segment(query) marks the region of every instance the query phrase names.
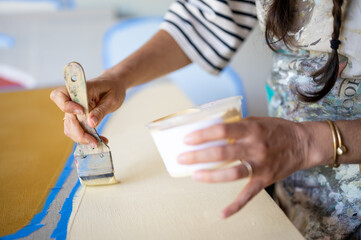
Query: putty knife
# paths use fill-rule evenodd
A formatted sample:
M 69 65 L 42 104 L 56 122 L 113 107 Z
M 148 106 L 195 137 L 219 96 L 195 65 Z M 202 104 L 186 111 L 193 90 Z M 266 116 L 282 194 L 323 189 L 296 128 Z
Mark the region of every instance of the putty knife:
M 77 170 L 80 181 L 84 185 L 101 185 L 117 183 L 117 182 L 114 176 L 114 171 L 110 149 L 103 141 L 98 134 L 95 128 L 92 128 L 88 125 L 86 120 L 89 114 L 89 110 L 85 75 L 82 66 L 76 62 L 71 62 L 66 65 L 64 69 L 64 77 L 66 86 L 72 101 L 77 103 L 83 107 L 84 114 L 77 114 L 77 117 L 83 129 L 88 133 L 95 137 L 97 141 L 97 148 L 92 148 L 91 146 L 78 143 L 74 153 Z

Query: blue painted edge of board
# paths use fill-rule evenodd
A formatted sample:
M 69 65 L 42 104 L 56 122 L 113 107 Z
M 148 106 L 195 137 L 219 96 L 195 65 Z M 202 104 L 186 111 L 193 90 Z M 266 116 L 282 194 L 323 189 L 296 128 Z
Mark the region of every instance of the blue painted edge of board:
M 51 190 L 46 200 L 43 208 L 40 213 L 36 214 L 27 226 L 26 226 L 14 233 L 6 236 L 0 237 L 1 240 L 9 240 L 21 238 L 29 236 L 29 235 L 42 227 L 41 221 L 44 219 L 52 203 L 68 178 L 73 168 L 72 165 L 74 161 L 74 157 L 73 153 L 75 149 L 74 145 L 72 153 L 68 158 L 66 162 L 65 166 L 58 179 L 55 185 Z M 57 233 L 61 233 L 64 228 L 64 222 L 67 225 L 70 215 L 66 218 L 63 214 L 69 215 L 66 210 L 66 206 L 69 206 L 69 201 L 71 201 L 70 206 L 72 208 L 72 201 L 75 193 L 79 185 L 78 181 L 73 188 L 70 194 L 64 203 L 60 212 L 60 219 L 57 226 L 53 232 L 52 236 Z M 97 130 L 100 134 L 103 130 L 105 125 L 111 117 L 111 114 L 108 114 L 103 120 L 97 128 Z M 66 232 L 66 225 L 65 230 Z

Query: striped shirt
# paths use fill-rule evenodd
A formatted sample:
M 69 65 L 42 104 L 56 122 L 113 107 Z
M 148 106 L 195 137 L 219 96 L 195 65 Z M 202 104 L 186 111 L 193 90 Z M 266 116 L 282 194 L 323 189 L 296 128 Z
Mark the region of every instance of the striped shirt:
M 164 18 L 164 22 L 161 24 L 160 28 L 168 32 L 175 40 L 189 58 L 207 71 L 213 74 L 217 74 L 225 67 L 257 22 L 255 1 L 239 0 L 178 0 L 171 5 Z

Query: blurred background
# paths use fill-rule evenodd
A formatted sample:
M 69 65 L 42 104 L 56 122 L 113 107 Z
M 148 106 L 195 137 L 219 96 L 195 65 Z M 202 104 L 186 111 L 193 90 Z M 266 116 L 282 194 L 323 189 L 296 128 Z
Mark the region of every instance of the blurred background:
M 105 35 L 118 23 L 130 19 L 148 17 L 162 17 L 173 0 L 155 0 L 149 1 L 143 0 L 21 0 L 0 0 L 0 92 L 24 90 L 24 89 L 51 88 L 57 86 L 64 85 L 62 70 L 66 63 L 73 61 L 79 62 L 83 65 L 88 79 L 98 76 L 107 67 L 103 49 L 110 47 L 106 46 Z M 267 115 L 266 104 L 265 82 L 271 67 L 271 53 L 265 45 L 263 35 L 257 26 L 230 64 L 242 80 L 246 92 L 249 114 L 260 116 Z M 139 36 L 129 36 L 129 42 L 134 38 L 139 38 Z

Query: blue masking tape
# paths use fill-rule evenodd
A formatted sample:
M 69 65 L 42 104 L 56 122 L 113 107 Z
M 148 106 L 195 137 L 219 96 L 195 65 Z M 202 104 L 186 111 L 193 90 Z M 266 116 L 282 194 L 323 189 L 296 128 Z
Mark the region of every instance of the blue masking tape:
M 77 182 L 73 188 L 69 196 L 64 202 L 64 203 L 60 212 L 59 212 L 61 216 L 57 226 L 52 233 L 51 238 L 54 238 L 58 240 L 65 240 L 67 235 L 67 228 L 68 224 L 72 211 L 73 201 L 75 194 L 80 186 L 80 182 L 78 179 Z
M 61 216 L 56 228 L 54 230 L 51 236 L 51 238 L 56 238 L 54 239 L 61 240 L 66 239 L 67 233 L 67 229 L 72 210 L 73 202 L 75 194 L 80 186 L 80 184 L 79 180 L 78 180 L 68 197 L 65 201 L 60 212 L 59 212 Z M 112 114 L 108 114 L 101 122 L 98 126 L 96 131 L 100 134 L 101 134 L 106 124 L 109 120 Z M 130 93 L 127 93 L 126 101 L 135 94 L 139 91 L 145 88 L 148 84 L 145 84 L 132 88 L 132 90 Z M 74 158 L 73 154 L 68 158 L 71 158 L 74 162 Z
M 53 238 L 61 240 L 65 240 L 67 235 L 67 228 L 72 211 L 74 196 L 80 186 L 80 183 L 78 179 L 77 182 L 66 200 L 65 200 L 61 210 L 59 213 L 60 215 L 60 219 L 56 227 L 52 233 L 50 238 Z M 97 131 L 100 135 L 103 130 L 106 124 L 109 120 L 112 114 L 108 114 L 101 122 L 98 126 Z M 68 158 L 71 158 L 73 163 L 74 159 L 74 155 L 73 154 Z
M 2 240 L 9 240 L 21 238 L 29 236 L 32 233 L 43 227 L 43 224 L 40 224 L 41 222 L 47 214 L 49 208 L 67 179 L 69 176 L 73 168 L 72 165 L 74 161 L 74 157 L 73 153 L 75 149 L 74 145 L 72 153 L 67 160 L 64 168 L 55 185 L 51 190 L 47 198 L 43 208 L 41 212 L 35 215 L 29 224 L 15 233 L 0 238 Z M 72 204 L 74 196 L 76 192 L 80 185 L 79 180 L 73 188 L 69 196 L 65 201 L 60 212 L 61 217 L 58 223 L 51 236 L 52 238 L 55 237 L 58 239 L 58 235 L 61 237 L 65 234 L 64 238 L 59 238 L 60 239 L 65 239 L 66 237 L 67 226 L 70 216 L 72 209 Z M 111 114 L 108 114 L 99 125 L 97 128 L 99 135 L 103 130 L 110 117 Z
M 67 161 L 65 166 L 55 185 L 50 191 L 49 195 L 46 200 L 43 208 L 41 212 L 35 215 L 29 224 L 15 233 L 0 238 L 1 239 L 5 240 L 16 239 L 29 236 L 32 233 L 39 229 L 44 225 L 39 223 L 41 223 L 41 222 L 47 214 L 49 208 L 52 203 L 56 197 L 70 173 L 72 169 L 71 164 L 72 166 L 73 158 L 74 157 L 70 156 Z M 76 148 L 73 148 L 73 152 L 74 150 Z

